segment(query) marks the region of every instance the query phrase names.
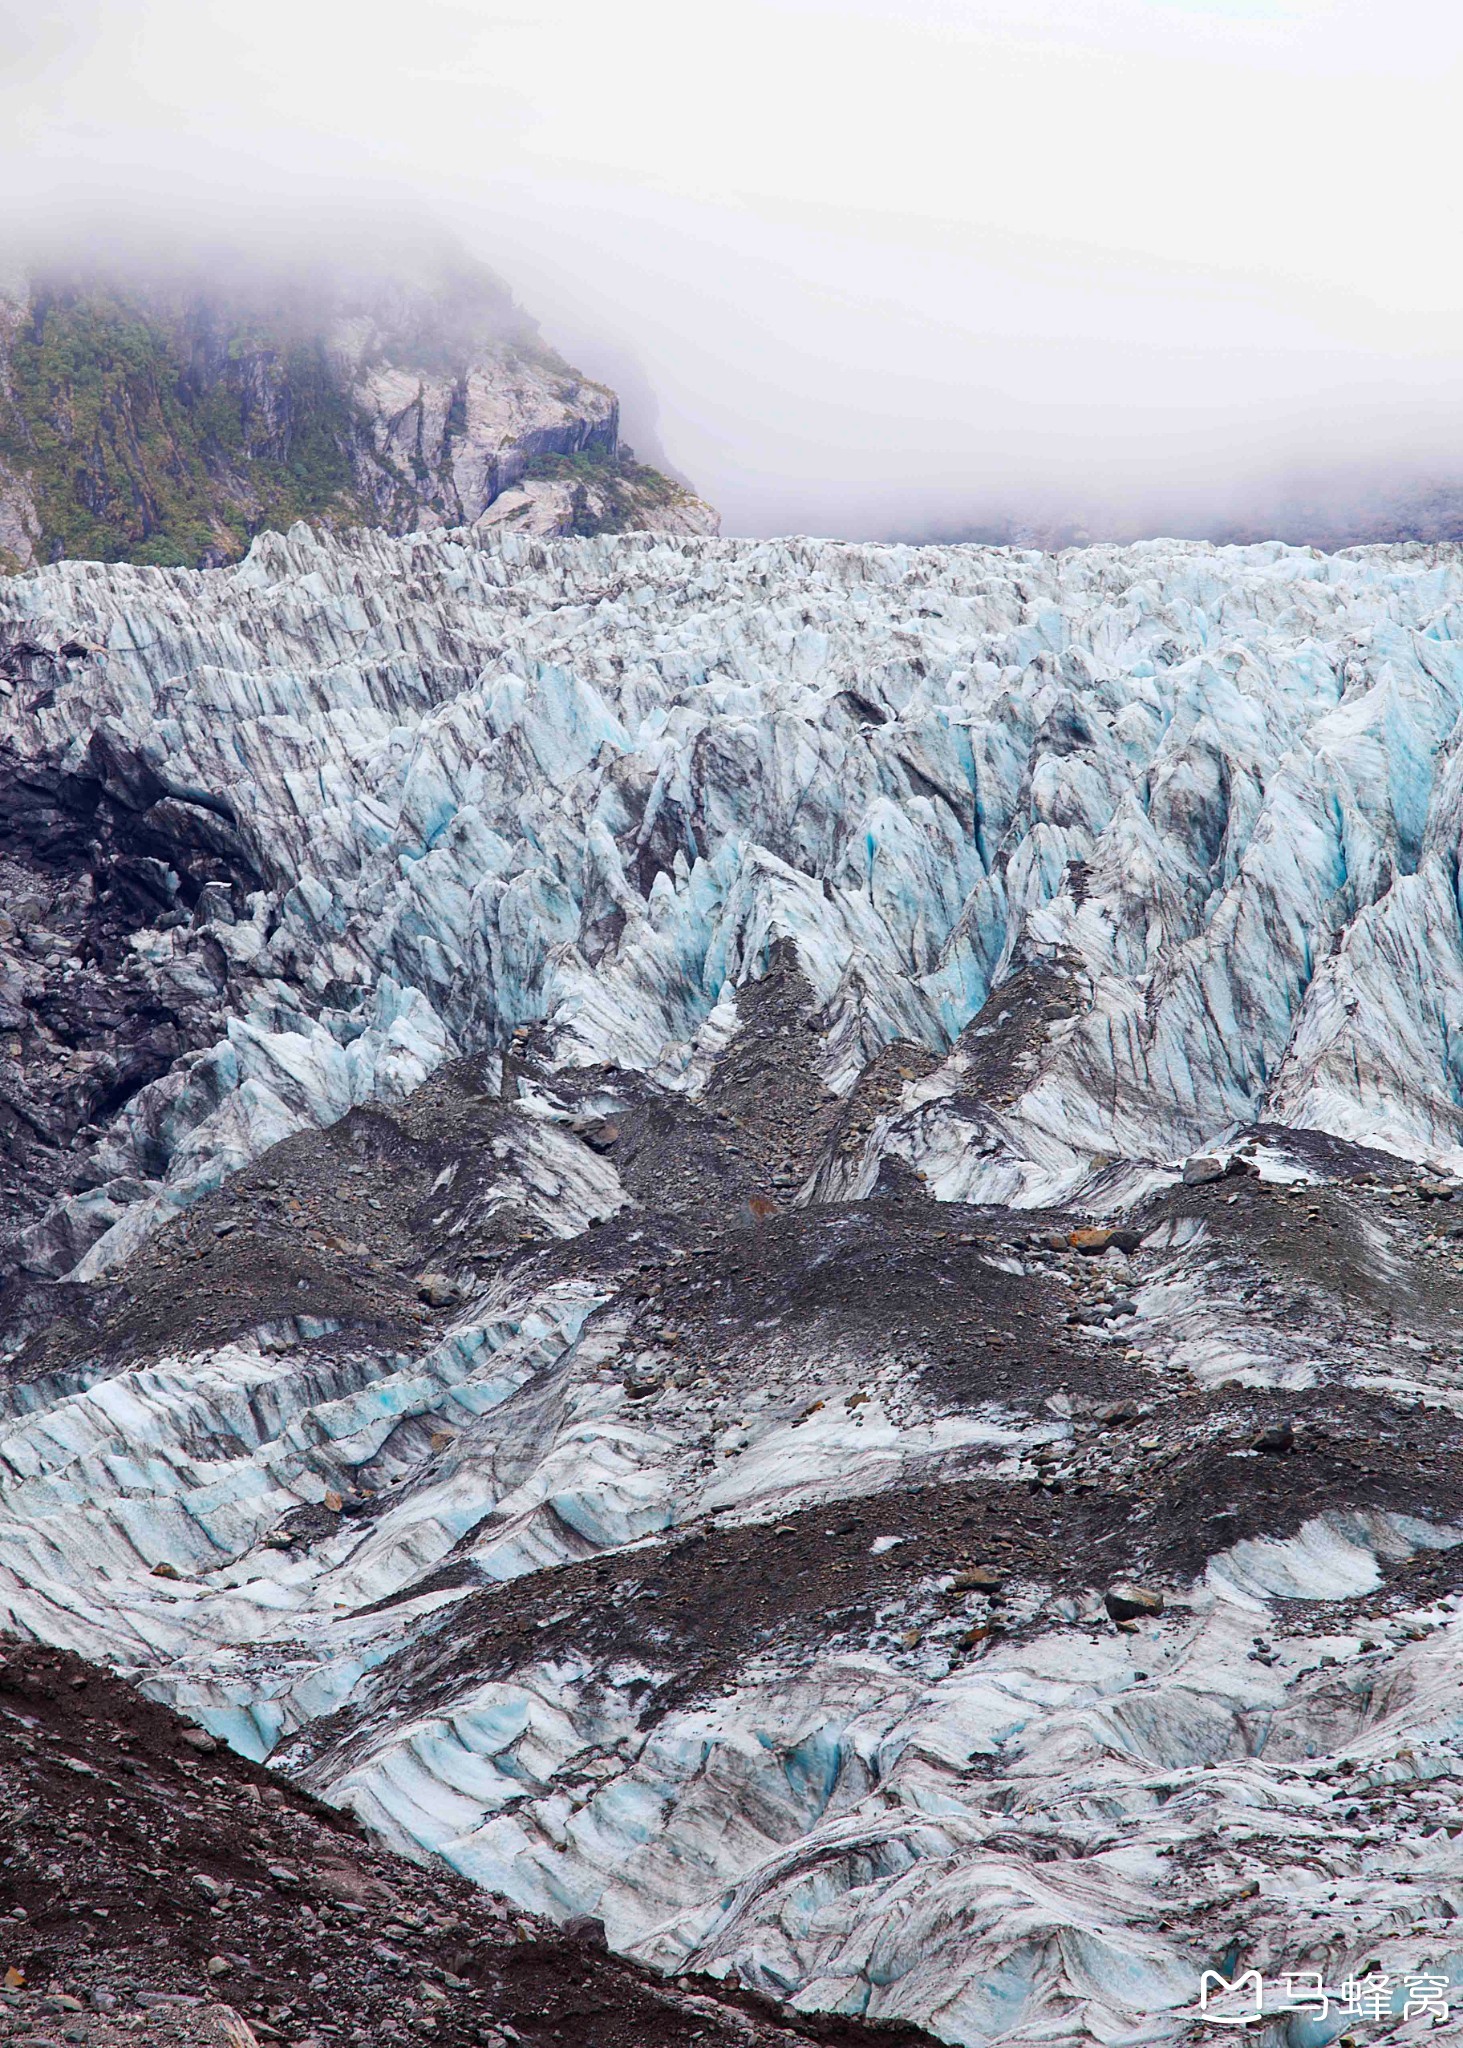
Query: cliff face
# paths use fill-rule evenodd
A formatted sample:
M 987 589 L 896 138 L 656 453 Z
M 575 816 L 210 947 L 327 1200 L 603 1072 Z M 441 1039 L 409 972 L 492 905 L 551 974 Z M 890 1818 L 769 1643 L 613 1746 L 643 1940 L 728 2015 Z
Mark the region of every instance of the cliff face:
M 473 523 L 515 491 L 497 517 L 536 534 L 652 528 L 714 532 L 716 515 L 682 487 L 639 464 L 619 443 L 617 399 L 555 355 L 491 273 L 457 260 L 434 260 L 406 278 L 352 269 L 228 279 L 179 275 L 117 278 L 96 267 L 34 277 L 0 305 L 0 567 L 13 570 L 64 557 L 210 567 L 239 557 L 256 531 L 305 519 L 324 526 L 374 525 L 401 532 Z

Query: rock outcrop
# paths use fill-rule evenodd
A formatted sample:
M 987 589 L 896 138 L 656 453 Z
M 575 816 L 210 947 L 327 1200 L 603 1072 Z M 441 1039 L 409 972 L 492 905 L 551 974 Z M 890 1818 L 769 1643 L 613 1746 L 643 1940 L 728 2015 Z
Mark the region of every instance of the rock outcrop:
M 686 489 L 636 461 L 620 442 L 617 398 L 558 357 L 492 274 L 450 253 L 430 252 L 392 272 L 317 261 L 306 271 L 114 273 L 96 264 L 36 275 L 0 302 L 0 565 L 13 569 L 61 557 L 204 565 L 236 559 L 256 531 L 304 518 L 324 526 L 379 525 L 397 533 L 470 523 L 489 511 L 538 532 L 617 530 L 648 525 L 679 532 L 715 532 L 716 516 Z

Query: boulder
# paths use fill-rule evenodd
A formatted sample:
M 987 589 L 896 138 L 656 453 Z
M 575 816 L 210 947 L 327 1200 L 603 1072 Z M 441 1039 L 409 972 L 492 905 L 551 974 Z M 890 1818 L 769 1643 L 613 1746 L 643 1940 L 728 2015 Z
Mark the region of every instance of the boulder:
M 1271 1455 L 1285 1455 L 1293 1450 L 1295 1441 L 1294 1426 L 1290 1421 L 1266 1427 L 1254 1440 L 1253 1448 L 1259 1452 Z
M 1099 1255 L 1110 1248 L 1115 1237 L 1112 1230 L 1099 1227 L 1088 1226 L 1075 1229 L 1068 1234 L 1067 1243 L 1070 1248 L 1089 1255 Z
M 975 1592 L 994 1596 L 1000 1593 L 1005 1582 L 1004 1575 L 999 1569 L 984 1565 L 977 1565 L 962 1570 L 954 1579 L 953 1590 L 957 1592 Z
M 1182 1168 L 1182 1183 L 1186 1186 L 1196 1186 L 1218 1181 L 1225 1177 L 1225 1164 L 1218 1159 L 1208 1155 L 1196 1155 L 1186 1160 Z
M 1094 1256 L 1100 1255 L 1112 1248 L 1128 1253 L 1135 1251 L 1141 1242 L 1141 1233 L 1131 1229 L 1100 1226 L 1081 1226 L 1068 1233 L 1065 1242 L 1068 1247 L 1085 1255 Z
M 1164 1612 L 1165 1602 L 1162 1593 L 1132 1582 L 1115 1582 L 1105 1593 L 1105 1606 L 1112 1619 L 1119 1622 L 1160 1615 Z

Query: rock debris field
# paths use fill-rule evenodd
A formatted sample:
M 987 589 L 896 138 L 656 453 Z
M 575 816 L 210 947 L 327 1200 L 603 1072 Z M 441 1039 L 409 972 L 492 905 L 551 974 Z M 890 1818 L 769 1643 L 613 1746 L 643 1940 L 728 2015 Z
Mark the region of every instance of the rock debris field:
M 358 1825 L 231 1753 L 204 1732 L 75 1656 L 11 1644 L 0 1672 L 0 1746 L 6 1789 L 9 1911 L 0 1923 L 0 1952 L 10 1957 L 0 2014 L 0 2040 L 210 2044 L 232 2048 L 273 2041 L 504 2043 L 591 2039 L 612 2048 L 703 2042 L 793 2048 L 793 2043 L 913 2043 L 916 2033 L 819 2017 L 781 2024 L 755 1996 L 732 1997 L 715 1984 L 665 1986 L 607 1953 L 597 1924 L 560 1931 L 527 1918 L 439 1867 L 425 1869 L 370 1847 Z
M 1463 557 L 1454 548 L 1098 547 L 1065 554 L 631 536 L 572 542 L 457 533 L 322 540 L 299 527 L 207 573 L 62 563 L 0 585 L 0 1605 L 2 2039 L 215 2042 L 1031 2042 L 1150 2048 L 1219 2038 L 1197 2005 L 1204 1971 L 1262 1973 L 1264 2048 L 1443 2038 L 1463 2010 L 1463 1498 L 1463 918 Z M 1373 1990 L 1315 2021 L 1280 2009 L 1296 1973 Z

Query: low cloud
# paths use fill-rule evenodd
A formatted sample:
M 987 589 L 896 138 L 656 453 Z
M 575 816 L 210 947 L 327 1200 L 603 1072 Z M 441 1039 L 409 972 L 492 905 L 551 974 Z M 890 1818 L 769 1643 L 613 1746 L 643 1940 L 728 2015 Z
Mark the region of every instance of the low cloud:
M 419 221 L 441 221 L 498 269 L 568 354 L 626 387 L 629 438 L 655 443 L 721 507 L 727 531 L 900 535 L 1252 530 L 1349 518 L 1463 476 L 1463 281 L 1448 259 L 1463 22 L 1439 6 L 1401 0 L 1385 11 L 1340 0 L 905 0 L 714 0 L 590 5 L 588 0 L 425 0 L 407 17 L 383 0 L 227 8 L 211 0 L 126 0 L 115 6 L 0 7 L 0 30 L 16 29 L 1 96 L 11 247 L 60 246 L 81 231 L 115 250 L 183 237 L 198 246 L 335 250 L 354 236 L 410 248 Z

